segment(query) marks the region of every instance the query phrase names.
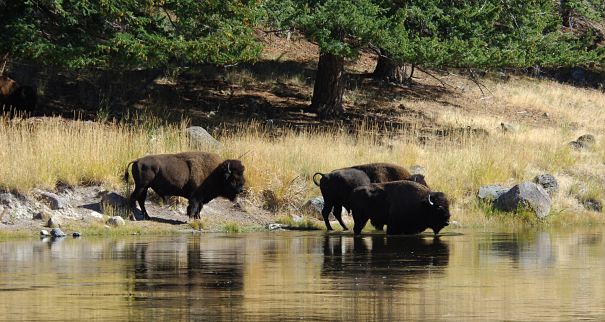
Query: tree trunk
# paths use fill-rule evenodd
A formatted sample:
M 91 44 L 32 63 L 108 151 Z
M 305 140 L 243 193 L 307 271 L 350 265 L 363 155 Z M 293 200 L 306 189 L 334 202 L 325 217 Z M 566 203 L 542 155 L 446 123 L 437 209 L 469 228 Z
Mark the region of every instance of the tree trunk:
M 311 108 L 318 113 L 319 118 L 328 118 L 338 116 L 344 112 L 344 108 L 342 103 L 344 90 L 344 58 L 328 53 L 321 53 L 320 55 L 311 104 Z
M 408 82 L 411 77 L 411 73 L 414 67 L 409 68 L 404 64 L 399 64 L 395 62 L 389 58 L 383 55 L 384 51 L 381 49 L 381 54 L 378 59 L 376 67 L 373 73 L 373 77 L 376 79 L 401 84 Z
M 564 26 L 569 28 L 573 28 L 573 19 L 572 12 L 571 8 L 569 8 L 567 0 L 560 0 L 560 8 L 563 27 Z

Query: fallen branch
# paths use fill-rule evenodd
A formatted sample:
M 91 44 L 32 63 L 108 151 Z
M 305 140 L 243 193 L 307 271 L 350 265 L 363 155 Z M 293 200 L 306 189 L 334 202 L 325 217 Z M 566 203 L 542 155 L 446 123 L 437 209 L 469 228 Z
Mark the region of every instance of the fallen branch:
M 456 88 L 453 86 L 448 84 L 436 76 L 435 76 L 429 72 L 418 66 L 415 67 L 415 68 L 428 75 L 441 83 L 441 84 L 444 88 L 448 88 L 446 87 L 448 86 L 452 88 Z
M 469 77 L 477 86 L 480 90 L 482 95 L 480 96 L 485 97 L 485 93 L 482 88 L 482 87 L 485 88 L 493 97 L 493 92 L 490 91 L 488 87 L 482 84 L 477 80 L 474 72 L 472 69 L 468 69 L 469 73 Z

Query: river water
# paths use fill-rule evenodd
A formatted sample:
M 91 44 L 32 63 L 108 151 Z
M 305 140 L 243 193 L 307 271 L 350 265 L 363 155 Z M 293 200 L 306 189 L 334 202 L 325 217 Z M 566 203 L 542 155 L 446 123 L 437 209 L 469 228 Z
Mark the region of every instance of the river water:
M 428 234 L 417 237 L 386 237 L 382 235 L 368 235 L 356 238 L 349 234 L 318 232 L 283 232 L 227 234 L 202 234 L 161 237 L 134 236 L 125 238 L 70 238 L 54 241 L 31 240 L 0 242 L 0 320 L 138 320 L 280 321 L 289 320 L 334 320 L 523 321 L 605 320 L 605 227 L 562 231 L 526 231 L 507 233 L 466 230 L 446 233 L 437 240 Z

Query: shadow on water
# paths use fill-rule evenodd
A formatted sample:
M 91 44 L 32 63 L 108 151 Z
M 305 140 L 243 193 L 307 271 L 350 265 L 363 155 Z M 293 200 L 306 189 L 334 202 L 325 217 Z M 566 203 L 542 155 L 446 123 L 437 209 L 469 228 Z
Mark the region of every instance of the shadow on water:
M 326 235 L 323 246 L 324 258 L 321 274 L 324 278 L 335 280 L 334 286 L 339 289 L 356 289 L 360 284 L 367 284 L 370 288 L 383 284 L 375 282 L 387 279 L 390 286 L 402 285 L 411 280 L 415 280 L 430 273 L 441 273 L 449 262 L 449 247 L 446 241 L 436 238 L 429 238 L 379 235 L 358 237 L 353 237 L 342 235 Z

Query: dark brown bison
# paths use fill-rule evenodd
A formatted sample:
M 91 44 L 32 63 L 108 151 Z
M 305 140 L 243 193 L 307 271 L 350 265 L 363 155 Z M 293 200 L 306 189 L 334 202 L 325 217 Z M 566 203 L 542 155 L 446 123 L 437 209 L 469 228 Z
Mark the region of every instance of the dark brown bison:
M 350 213 L 349 197 L 354 188 L 372 183 L 386 182 L 398 180 L 415 180 L 426 185 L 423 175 L 416 175 L 412 176 L 405 168 L 397 165 L 386 163 L 373 163 L 338 169 L 326 174 L 316 172 L 313 176 L 314 183 L 319 186 L 324 200 L 324 205 L 322 211 L 322 215 L 326 226 L 328 230 L 332 230 L 328 217 L 331 211 L 345 231 L 348 229 L 344 223 L 341 215 L 343 206 Z M 317 181 L 319 175 L 321 179 Z
M 187 216 L 199 219 L 203 205 L 217 197 L 223 197 L 233 201 L 243 191 L 244 181 L 244 167 L 239 160 L 222 160 L 217 154 L 204 152 L 183 152 L 185 153 L 153 155 L 143 157 L 133 161 L 128 164 L 123 178 L 128 182 L 128 168 L 132 163 L 132 173 L 135 183 L 135 188 L 130 197 L 130 205 L 133 210 L 138 202 L 145 219 L 149 219 L 144 203 L 147 195 L 147 191 L 150 187 L 162 198 L 169 196 L 180 196 L 188 199 Z
M 34 111 L 37 99 L 36 92 L 31 86 L 20 86 L 13 80 L 6 76 L 0 76 L 0 110 L 3 108 L 8 111 L 21 111 L 28 114 Z
M 450 216 L 449 209 L 449 203 L 444 193 L 440 192 L 431 192 L 425 185 L 406 180 L 383 183 L 375 183 L 355 188 L 350 196 L 351 207 L 354 220 L 354 234 L 359 234 L 369 219 L 376 223 L 387 225 L 387 234 L 417 234 L 430 227 L 436 235 L 444 227 L 448 225 Z

